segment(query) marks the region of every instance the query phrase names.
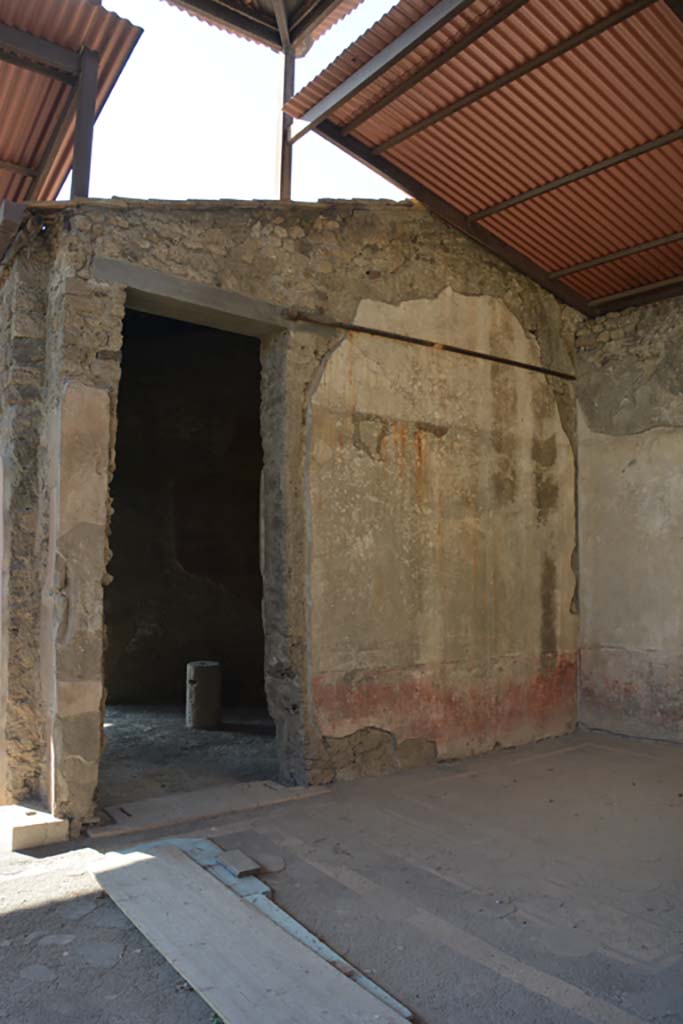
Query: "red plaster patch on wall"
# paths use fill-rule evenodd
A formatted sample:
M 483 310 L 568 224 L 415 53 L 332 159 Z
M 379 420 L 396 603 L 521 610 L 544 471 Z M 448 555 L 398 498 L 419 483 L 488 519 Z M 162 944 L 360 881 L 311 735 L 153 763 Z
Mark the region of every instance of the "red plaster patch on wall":
M 392 732 L 398 742 L 417 738 L 435 741 L 440 757 L 459 756 L 491 749 L 495 744 L 512 745 L 568 731 L 576 724 L 576 659 L 568 656 L 547 656 L 542 670 L 524 678 L 519 663 L 506 673 L 500 672 L 472 681 L 473 672 L 467 684 L 455 677 L 462 665 L 419 666 L 408 669 L 381 668 L 376 670 L 320 674 L 313 679 L 314 713 L 323 736 L 344 737 L 369 726 Z

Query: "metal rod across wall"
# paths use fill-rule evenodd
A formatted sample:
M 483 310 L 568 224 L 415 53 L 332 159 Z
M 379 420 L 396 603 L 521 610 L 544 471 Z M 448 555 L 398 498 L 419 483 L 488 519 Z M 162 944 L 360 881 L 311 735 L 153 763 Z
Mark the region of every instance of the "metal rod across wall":
M 528 363 L 510 358 L 482 352 L 446 343 L 441 343 L 363 325 L 330 320 L 315 316 L 299 310 L 289 309 L 287 313 L 288 318 L 294 322 L 302 322 L 326 328 L 342 330 L 347 333 L 365 334 L 391 341 L 406 343 L 437 350 L 449 352 L 484 361 L 503 365 L 556 378 L 573 383 L 577 379 L 573 374 Z

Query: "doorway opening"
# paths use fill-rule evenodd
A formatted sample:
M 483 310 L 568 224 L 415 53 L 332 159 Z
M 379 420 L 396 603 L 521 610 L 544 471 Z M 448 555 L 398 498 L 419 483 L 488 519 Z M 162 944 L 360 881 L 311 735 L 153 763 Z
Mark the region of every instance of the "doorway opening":
M 104 668 L 107 702 L 98 798 L 101 807 L 238 780 L 276 778 L 278 769 L 274 727 L 267 710 L 264 681 L 264 637 L 261 608 L 262 584 L 259 553 L 260 481 L 263 460 L 260 430 L 260 345 L 258 339 L 130 310 L 124 321 L 122 368 L 117 411 L 116 466 L 111 486 L 113 512 L 110 537 L 112 582 L 104 590 L 106 641 Z M 221 663 L 223 717 L 217 729 L 197 730 L 185 726 L 186 663 L 205 660 Z

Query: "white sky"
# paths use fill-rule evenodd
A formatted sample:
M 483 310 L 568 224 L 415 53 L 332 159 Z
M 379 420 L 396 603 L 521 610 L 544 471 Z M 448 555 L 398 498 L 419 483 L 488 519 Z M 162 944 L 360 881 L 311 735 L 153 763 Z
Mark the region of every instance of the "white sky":
M 267 48 L 205 24 L 161 0 L 104 0 L 104 6 L 145 29 L 143 34 L 96 124 L 90 192 L 93 197 L 123 196 L 145 198 L 278 198 L 278 151 L 283 58 Z M 294 146 L 293 199 L 305 201 L 328 197 L 404 198 L 400 191 L 327 142 L 311 134 Z M 364 0 L 363 4 L 318 41 L 306 57 L 297 60 L 296 89 L 300 89 L 393 4 L 393 0 Z M 59 198 L 68 198 L 68 181 Z

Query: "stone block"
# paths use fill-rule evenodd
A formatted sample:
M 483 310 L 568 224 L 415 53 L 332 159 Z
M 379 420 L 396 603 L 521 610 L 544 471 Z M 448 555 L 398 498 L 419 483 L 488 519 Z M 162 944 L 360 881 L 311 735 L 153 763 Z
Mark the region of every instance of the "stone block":
M 37 808 L 23 805 L 8 805 L 0 807 L 0 852 L 12 852 L 66 841 L 69 836 L 69 823 Z

